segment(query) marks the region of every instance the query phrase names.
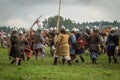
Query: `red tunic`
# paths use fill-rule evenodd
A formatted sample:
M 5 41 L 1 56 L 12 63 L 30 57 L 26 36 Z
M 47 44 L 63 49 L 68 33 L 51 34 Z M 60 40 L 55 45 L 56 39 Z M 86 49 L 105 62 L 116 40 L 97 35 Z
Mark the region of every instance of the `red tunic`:
M 79 48 L 84 48 L 85 42 L 82 37 L 81 35 L 78 39 L 78 43 L 80 43 Z
M 26 57 L 29 58 L 31 57 L 31 53 L 30 55 L 31 52 L 31 50 L 30 46 L 27 46 L 25 49 Z

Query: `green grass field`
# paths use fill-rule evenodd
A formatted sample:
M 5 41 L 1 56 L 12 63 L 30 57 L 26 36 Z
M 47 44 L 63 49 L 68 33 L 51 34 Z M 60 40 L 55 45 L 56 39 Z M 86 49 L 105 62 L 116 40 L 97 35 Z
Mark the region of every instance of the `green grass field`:
M 19 66 L 14 65 L 16 64 L 11 65 L 8 57 L 7 50 L 5 49 L 1 49 L 0 47 L 0 80 L 120 80 L 120 57 L 118 57 L 118 62 L 117 64 L 111 63 L 113 64 L 108 64 L 107 56 L 104 54 L 100 55 L 98 58 L 98 65 L 93 65 L 90 60 L 89 55 L 85 55 L 85 63 L 82 63 L 79 59 L 79 63 L 72 62 L 72 66 L 68 66 L 67 63 L 64 65 L 61 64 L 63 63 L 59 63 L 55 66 L 53 66 L 53 59 L 47 49 L 47 52 L 45 57 L 43 60 L 40 56 L 38 60 L 35 60 L 34 56 L 29 60 L 31 61 L 22 61 L 22 64 Z

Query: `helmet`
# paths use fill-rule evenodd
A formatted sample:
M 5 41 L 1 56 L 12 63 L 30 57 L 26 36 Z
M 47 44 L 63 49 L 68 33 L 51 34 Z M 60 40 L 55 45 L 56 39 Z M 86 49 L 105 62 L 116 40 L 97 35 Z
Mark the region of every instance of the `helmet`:
M 11 37 L 10 33 L 9 35 L 8 33 L 7 37 Z
M 91 34 L 93 31 L 93 29 L 90 29 Z
M 62 24 L 61 29 L 65 29 L 65 26 L 63 25 Z
M 119 29 L 117 26 L 115 28 L 116 30 Z
M 116 28 L 112 27 L 111 30 L 116 30 Z
M 86 26 L 86 29 L 90 29 L 90 27 L 88 26 Z
M 93 31 L 98 31 L 99 29 L 99 27 L 95 26 L 93 27 Z
M 58 28 L 54 27 L 54 31 L 55 30 Z
M 72 31 L 76 32 L 76 28 L 73 28 Z
M 113 27 L 112 26 L 110 33 L 114 33 L 116 29 Z
M 53 30 L 52 26 L 49 30 Z
M 79 32 L 79 29 L 76 29 L 77 32 Z
M 67 32 L 69 32 L 69 29 L 66 29 Z
M 21 30 L 20 29 L 19 34 L 23 34 L 23 31 Z

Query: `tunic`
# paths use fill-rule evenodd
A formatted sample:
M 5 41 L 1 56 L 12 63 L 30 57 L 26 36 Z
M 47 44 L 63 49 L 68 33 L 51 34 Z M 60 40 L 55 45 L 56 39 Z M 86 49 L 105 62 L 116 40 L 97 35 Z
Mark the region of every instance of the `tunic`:
M 55 44 L 57 48 L 56 55 L 65 56 L 69 56 L 70 55 L 69 52 L 69 46 L 68 41 L 69 35 L 67 34 L 62 34 L 60 33 L 57 38 L 55 42 L 57 42 Z
M 20 48 L 19 44 L 20 42 L 19 38 L 17 34 L 13 34 L 11 37 L 11 44 L 12 46 L 10 52 L 10 56 L 16 58 L 20 57 L 19 58 L 21 57 L 20 52 Z
M 96 58 L 98 57 L 99 51 L 99 44 L 102 42 L 99 34 L 94 32 L 93 32 L 89 39 L 89 43 L 90 57 L 91 59 Z
M 43 37 L 41 33 L 41 32 L 36 31 L 33 37 L 34 40 L 33 49 L 38 49 L 43 48 L 43 41 L 44 43 Z

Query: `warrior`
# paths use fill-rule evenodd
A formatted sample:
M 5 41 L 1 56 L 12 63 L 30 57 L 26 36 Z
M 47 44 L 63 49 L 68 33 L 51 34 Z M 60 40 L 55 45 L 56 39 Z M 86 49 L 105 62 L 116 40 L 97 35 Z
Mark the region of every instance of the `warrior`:
M 88 40 L 90 36 L 90 28 L 91 27 L 87 26 L 85 32 L 83 34 L 84 39 L 86 43 L 85 46 L 85 50 L 88 50 L 89 49 L 89 45 Z
M 93 27 L 93 32 L 91 31 L 89 39 L 89 45 L 90 57 L 92 61 L 93 64 L 97 64 L 97 59 L 99 52 L 100 48 L 101 40 L 99 33 L 99 31 L 98 27 L 94 26 L 96 27 Z
M 0 37 L 1 47 L 3 48 L 4 36 L 3 32 L 2 34 L 1 32 Z
M 44 56 L 44 52 L 43 47 L 44 41 L 41 31 L 41 29 L 37 29 L 37 32 L 36 30 L 33 37 L 34 41 L 33 46 L 33 50 L 35 55 L 36 61 L 38 59 L 39 51 L 41 54 L 43 58 Z
M 9 55 L 12 60 L 11 64 L 14 64 L 12 63 L 16 62 L 16 65 L 20 65 L 21 63 L 21 59 L 20 46 L 19 48 L 20 43 L 19 36 L 18 37 L 18 32 L 15 30 L 14 30 L 11 35 L 10 42 L 11 40 L 11 47 L 12 45 L 10 52 L 10 54 Z
M 23 31 L 21 29 L 18 34 L 19 36 L 20 43 L 19 47 L 20 47 L 21 58 L 23 61 L 24 59 L 25 61 L 24 50 L 28 42 L 27 38 L 24 36 L 23 35 Z
M 78 63 L 79 62 L 77 58 L 77 55 L 81 55 L 79 56 L 82 62 L 84 62 L 84 58 L 83 55 L 84 57 L 85 44 L 85 40 L 83 36 L 83 33 L 81 32 L 77 32 L 78 36 L 76 37 L 77 41 L 75 53 L 76 53 L 76 62 Z
M 55 35 L 56 35 L 54 30 L 52 29 L 54 28 L 50 28 L 48 36 L 49 40 L 50 51 L 52 58 L 54 55 L 54 48 L 53 50 L 54 44 L 54 39 Z
M 27 42 L 25 49 L 24 49 L 26 56 L 28 62 L 31 57 L 31 48 L 29 44 Z
M 9 55 L 10 53 L 11 44 L 10 41 L 10 36 L 12 35 L 8 34 L 7 37 L 7 50 Z
M 116 34 L 114 27 L 113 29 L 111 29 L 110 33 L 107 38 L 106 44 L 107 48 L 107 54 L 109 62 L 110 65 L 111 61 L 111 57 L 113 57 L 114 61 L 115 64 L 117 61 L 117 56 L 116 51 L 118 48 L 118 39 L 119 39 L 117 35 Z
M 74 60 L 76 57 L 75 51 L 76 47 L 76 42 L 77 44 L 76 37 L 76 28 L 73 28 L 71 31 L 69 38 L 70 51 L 71 60 Z
M 58 64 L 57 63 L 58 58 L 59 56 L 63 56 L 62 62 L 64 65 L 65 62 L 65 58 L 67 61 L 69 66 L 70 64 L 71 66 L 71 60 L 69 50 L 69 46 L 68 41 L 69 35 L 66 33 L 65 28 L 66 27 L 61 27 L 60 33 L 58 35 L 55 41 L 56 51 L 54 57 L 54 65 Z

